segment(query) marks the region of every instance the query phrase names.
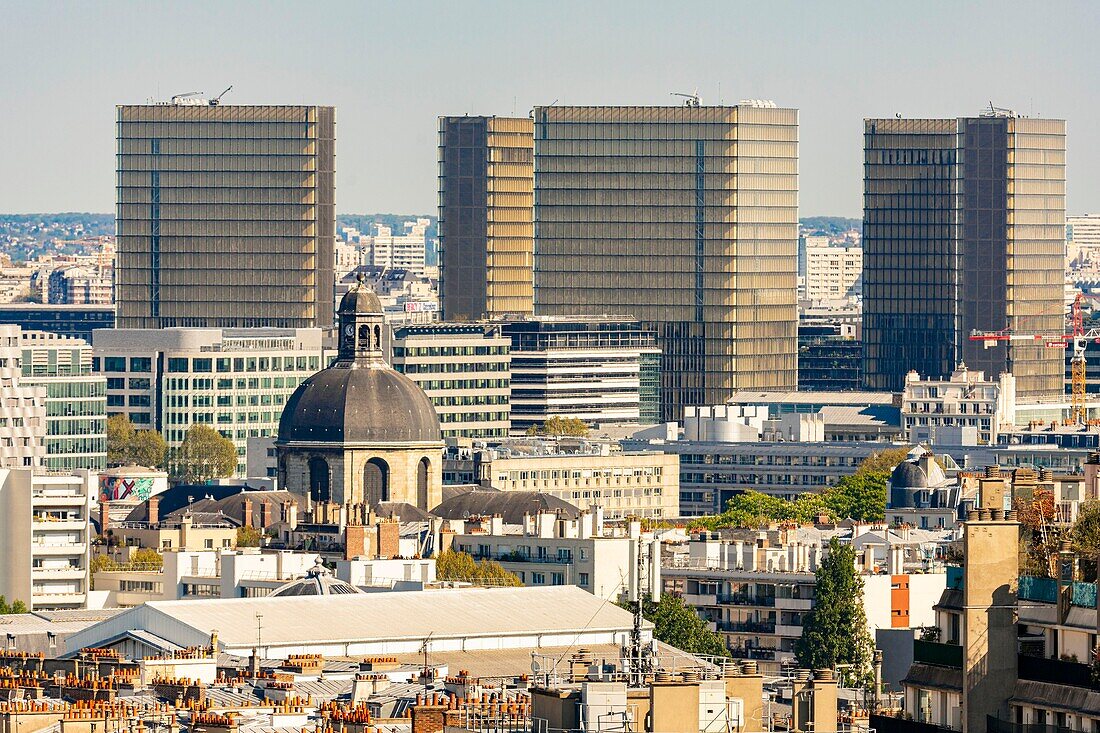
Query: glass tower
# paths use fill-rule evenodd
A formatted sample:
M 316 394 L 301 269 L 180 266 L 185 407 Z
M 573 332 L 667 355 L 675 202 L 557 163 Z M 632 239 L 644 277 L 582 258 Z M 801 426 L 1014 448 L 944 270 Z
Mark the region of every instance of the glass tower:
M 538 314 L 567 316 L 629 313 L 655 329 L 661 350 L 662 419 L 681 419 L 683 406 L 723 403 L 734 389 L 794 389 L 797 384 L 797 111 L 762 102 L 737 106 L 629 107 L 540 107 L 535 109 L 535 307 Z
M 223 106 L 201 100 L 193 103 L 118 106 L 117 111 L 117 327 L 123 328 L 203 327 L 324 327 L 332 325 L 334 308 L 334 108 L 311 106 Z

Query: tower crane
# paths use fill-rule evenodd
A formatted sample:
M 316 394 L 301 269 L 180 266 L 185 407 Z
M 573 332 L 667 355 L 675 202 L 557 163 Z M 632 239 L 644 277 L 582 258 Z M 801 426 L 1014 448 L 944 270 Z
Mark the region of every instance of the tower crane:
M 1006 329 L 998 331 L 971 331 L 970 341 L 983 341 L 986 348 L 992 348 L 1000 342 L 1031 342 L 1035 345 L 1041 344 L 1048 348 L 1072 349 L 1071 364 L 1071 417 L 1077 424 L 1084 424 L 1086 420 L 1086 388 L 1087 384 L 1085 351 L 1088 341 L 1100 343 L 1100 328 L 1084 328 L 1084 311 L 1091 308 L 1091 302 L 1100 302 L 1100 296 L 1077 293 L 1071 307 L 1068 332 L 1056 333 L 1019 332 L 1012 329 Z

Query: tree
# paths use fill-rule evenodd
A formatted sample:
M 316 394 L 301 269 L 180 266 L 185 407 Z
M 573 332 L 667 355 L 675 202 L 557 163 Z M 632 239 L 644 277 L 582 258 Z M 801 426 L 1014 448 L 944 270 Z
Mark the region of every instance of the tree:
M 1017 513 L 1023 529 L 1021 535 L 1022 567 L 1029 574 L 1052 578 L 1055 577 L 1056 554 L 1060 548 L 1063 533 L 1055 522 L 1056 515 L 1053 491 L 1036 487 L 1030 498 L 1023 496 L 1017 497 L 1012 504 Z
M 11 614 L 24 614 L 29 613 L 29 609 L 24 602 L 20 600 L 16 600 L 9 604 L 5 596 L 0 594 L 0 615 Z
M 154 566 L 158 569 L 163 568 L 163 557 L 157 550 L 150 548 L 140 548 L 132 553 L 130 557 L 130 565 L 143 567 Z
M 126 415 L 115 415 L 107 420 L 107 460 L 109 465 L 115 466 L 133 464 L 149 467 L 157 468 L 163 465 L 167 449 L 166 443 L 160 433 L 154 430 L 137 430 Z
M 832 515 L 839 518 L 849 518 L 859 521 L 880 521 L 884 519 L 887 496 L 888 473 L 882 472 L 858 472 L 854 475 L 842 477 L 834 486 L 827 489 L 822 493 L 823 503 Z
M 500 563 L 490 560 L 476 561 L 468 553 L 448 549 L 436 557 L 436 579 L 447 581 L 458 581 L 500 586 L 522 586 L 523 582 L 513 573 L 504 569 Z
M 248 526 L 239 526 L 236 532 L 236 547 L 260 547 L 263 536 L 262 533 L 256 528 Z
M 588 427 L 582 419 L 557 416 L 552 416 L 539 426 L 533 426 L 527 430 L 527 435 L 534 436 L 561 437 L 565 436 L 572 437 L 587 437 L 589 433 Z
M 852 665 L 852 671 L 859 682 L 866 684 L 871 680 L 873 647 L 863 605 L 863 583 L 855 568 L 855 550 L 849 545 L 843 545 L 835 537 L 829 542 L 827 555 L 816 570 L 814 607 L 803 616 L 802 636 L 796 643 L 796 655 L 801 667 L 815 669 L 833 669 L 839 664 Z
M 871 473 L 884 473 L 888 474 L 897 466 L 908 459 L 910 447 L 899 447 L 886 449 L 873 453 L 862 461 L 856 471 L 856 475 Z
M 230 476 L 236 471 L 238 458 L 236 448 L 232 442 L 216 430 L 206 425 L 193 423 L 189 428 L 181 445 L 173 453 L 171 465 L 174 480 L 185 483 L 204 483 L 212 479 Z
M 1069 534 L 1074 550 L 1081 559 L 1081 569 L 1085 578 L 1095 578 L 1097 562 L 1100 557 L 1100 500 L 1090 500 L 1081 504 L 1078 510 L 1078 517 L 1071 528 Z
M 692 654 L 703 654 L 717 656 L 729 656 L 729 652 L 720 635 L 710 630 L 696 612 L 686 604 L 679 595 L 664 593 L 657 604 L 647 599 L 643 601 L 643 617 L 654 624 L 654 635 L 658 640 Z M 633 610 L 629 601 L 619 604 L 628 610 Z

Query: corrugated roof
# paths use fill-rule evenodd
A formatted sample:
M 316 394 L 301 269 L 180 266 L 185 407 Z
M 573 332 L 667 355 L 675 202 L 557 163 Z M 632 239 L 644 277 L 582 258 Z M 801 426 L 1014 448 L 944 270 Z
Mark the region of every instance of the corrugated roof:
M 215 628 L 225 645 L 239 647 L 255 644 L 258 614 L 262 614 L 262 638 L 265 645 L 319 644 L 383 640 L 422 639 L 430 632 L 438 639 L 564 632 L 626 630 L 633 624 L 630 613 L 574 586 L 452 589 L 353 595 L 171 601 L 149 602 L 85 630 L 74 641 L 85 647 L 129 629 L 148 630 L 180 645 L 199 643 Z
M 939 689 L 957 692 L 961 692 L 962 686 L 962 670 L 960 669 L 920 663 L 914 663 L 910 668 L 905 678 L 901 681 L 903 685 L 910 685 L 918 687 Z
M 1100 691 L 1066 685 L 1027 680 L 1018 680 L 1014 689 L 1013 697 L 1009 701 L 1045 708 L 1058 709 L 1074 713 L 1083 713 L 1093 717 L 1100 709 Z

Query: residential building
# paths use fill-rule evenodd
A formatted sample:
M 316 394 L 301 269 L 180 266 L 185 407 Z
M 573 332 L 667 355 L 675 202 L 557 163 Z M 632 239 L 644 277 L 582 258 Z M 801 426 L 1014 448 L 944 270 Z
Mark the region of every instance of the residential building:
M 1015 422 L 1016 380 L 1011 373 L 1002 373 L 998 380 L 986 379 L 984 372 L 967 369 L 966 364 L 959 364 L 946 379 L 924 379 L 916 372 L 907 373 L 902 396 L 902 418 L 905 437 L 909 442 L 930 444 L 939 441 L 955 445 L 993 445 L 997 443 L 1000 431 L 1012 428 Z
M 19 326 L 24 330 L 41 331 L 79 338 L 91 342 L 93 330 L 101 328 L 113 328 L 115 324 L 114 305 L 63 305 L 32 303 L 0 303 L 0 324 L 10 324 Z
M 501 323 L 501 333 L 511 341 L 511 420 L 513 433 L 522 433 L 554 416 L 580 419 L 589 425 L 612 424 L 652 424 L 659 421 L 661 357 L 655 332 L 641 322 L 627 317 L 596 316 L 584 318 L 535 318 Z
M 426 231 L 431 223 L 429 219 L 422 218 L 414 221 L 404 222 L 404 232 L 396 235 L 389 225 L 374 224 L 375 233 L 366 240 L 364 263 L 385 269 L 399 269 L 408 270 L 419 275 L 424 275 L 426 250 Z
M 113 304 L 113 272 L 109 269 L 99 271 L 85 267 L 75 266 L 58 268 L 49 273 L 48 282 L 48 302 L 58 304 Z
M 826 301 L 856 299 L 861 295 L 860 285 L 863 267 L 863 251 L 859 246 L 812 243 L 807 242 L 805 249 L 805 277 L 803 298 L 810 301 Z
M 734 530 L 738 539 L 722 538 L 716 533 L 693 534 L 686 553 L 664 554 L 661 576 L 665 592 L 676 592 L 721 636 L 735 658 L 756 660 L 765 671 L 780 672 L 795 661 L 795 648 L 806 614 L 814 608 L 816 570 L 827 555 L 829 538 L 835 537 L 853 545 L 857 555 L 857 568 L 863 583 L 863 602 L 869 634 L 879 629 L 915 628 L 934 623 L 933 607 L 947 584 L 942 563 L 937 559 L 951 534 L 858 525 L 846 529 Z
M 844 391 L 857 391 L 861 389 L 862 346 L 859 327 L 851 324 L 821 321 L 813 322 L 800 320 L 798 328 L 798 390 L 831 392 Z
M 22 331 L 19 335 L 21 351 L 21 383 L 45 386 L 46 430 L 45 440 L 46 454 L 42 466 L 49 471 L 72 472 L 80 468 L 99 472 L 106 468 L 106 379 L 101 375 L 93 373 L 92 348 L 83 340 L 34 331 Z M 0 326 L 0 332 L 20 332 L 16 326 Z
M 0 468 L 0 570 L 0 593 L 10 601 L 21 600 L 32 610 L 82 608 L 86 605 L 89 588 L 89 506 L 95 491 L 95 475 L 85 471 L 72 475 L 45 475 L 28 468 Z
M 161 432 L 170 448 L 180 446 L 191 423 L 204 424 L 216 429 L 235 443 L 239 453 L 238 474 L 243 475 L 246 469 L 245 450 L 248 438 L 275 435 L 284 404 L 300 383 L 326 364 L 321 329 L 224 329 L 168 328 L 97 330 L 93 336 L 93 369 L 107 379 L 107 415 L 124 414 L 139 428 L 154 428 Z
M 444 531 L 452 530 L 451 548 L 470 554 L 476 559 L 497 561 L 507 570 L 516 574 L 525 585 L 575 585 L 601 598 L 615 602 L 628 593 L 638 546 L 649 552 L 653 539 L 643 540 L 639 521 L 632 521 L 628 528 L 613 528 L 604 525 L 602 509 L 581 512 L 577 518 L 566 519 L 549 512 L 525 516 L 522 525 L 506 524 L 501 517 L 473 517 L 445 522 Z
M 117 106 L 117 279 L 118 327 L 126 329 L 271 327 L 284 329 L 326 327 L 333 324 L 333 291 L 335 112 L 333 107 L 277 105 L 223 105 L 214 100 L 175 97 L 170 103 Z
M 439 117 L 439 198 L 440 296 L 444 319 L 451 321 L 471 321 L 489 318 L 530 316 L 533 312 L 533 195 L 534 177 L 533 154 L 533 122 L 530 118 L 479 117 Z
M 1053 119 L 1030 119 L 994 111 L 981 116 L 955 119 L 865 119 L 864 254 L 863 299 L 864 384 L 868 389 L 900 391 L 910 370 L 935 379 L 946 379 L 960 361 L 991 375 L 1011 371 L 1017 380 L 1017 395 L 1029 399 L 1061 395 L 1063 388 L 1062 353 L 1033 340 L 997 342 L 992 348 L 970 339 L 971 332 L 1011 330 L 1018 333 L 1061 334 L 1064 328 L 1065 166 L 1065 121 Z
M 824 235 L 800 235 L 798 242 L 798 274 L 799 296 L 800 300 L 805 299 L 805 284 L 807 273 L 807 250 L 811 248 L 827 247 L 831 243 L 829 237 Z
M 28 384 L 23 381 L 23 358 L 21 330 L 14 326 L 0 326 L 0 386 L 2 393 L 0 400 L 0 469 L 39 468 L 44 464 L 46 456 L 46 386 Z
M 1067 231 L 1067 245 L 1077 258 L 1095 263 L 1100 262 L 1100 214 L 1087 214 L 1066 217 Z
M 716 442 L 683 440 L 669 441 L 625 440 L 621 442 L 626 451 L 658 451 L 679 457 L 679 516 L 689 517 L 720 513 L 733 496 L 750 490 L 791 499 L 805 492 L 818 492 L 836 483 L 841 477 L 854 473 L 864 459 L 887 448 L 882 442 Z
M 510 433 L 510 339 L 501 333 L 500 325 L 449 323 L 400 325 L 393 328 L 390 351 L 392 367 L 409 378 L 423 389 L 436 409 L 444 438 L 504 438 Z
M 607 445 L 565 439 L 557 444 L 545 441 L 512 441 L 489 448 L 449 448 L 444 459 L 444 478 L 446 483 L 455 484 L 475 483 L 483 487 L 507 491 L 530 491 L 544 493 L 565 501 L 583 510 L 601 507 L 608 519 L 619 519 L 629 516 L 648 518 L 679 517 L 678 457 L 653 451 L 632 451 L 612 452 Z
M 662 420 L 677 420 L 684 406 L 721 403 L 736 389 L 794 389 L 797 384 L 797 278 L 798 111 L 776 107 L 774 103 L 750 100 L 735 106 L 637 106 L 607 107 L 549 106 L 535 108 L 535 313 L 554 316 L 629 314 L 656 331 L 661 354 Z

